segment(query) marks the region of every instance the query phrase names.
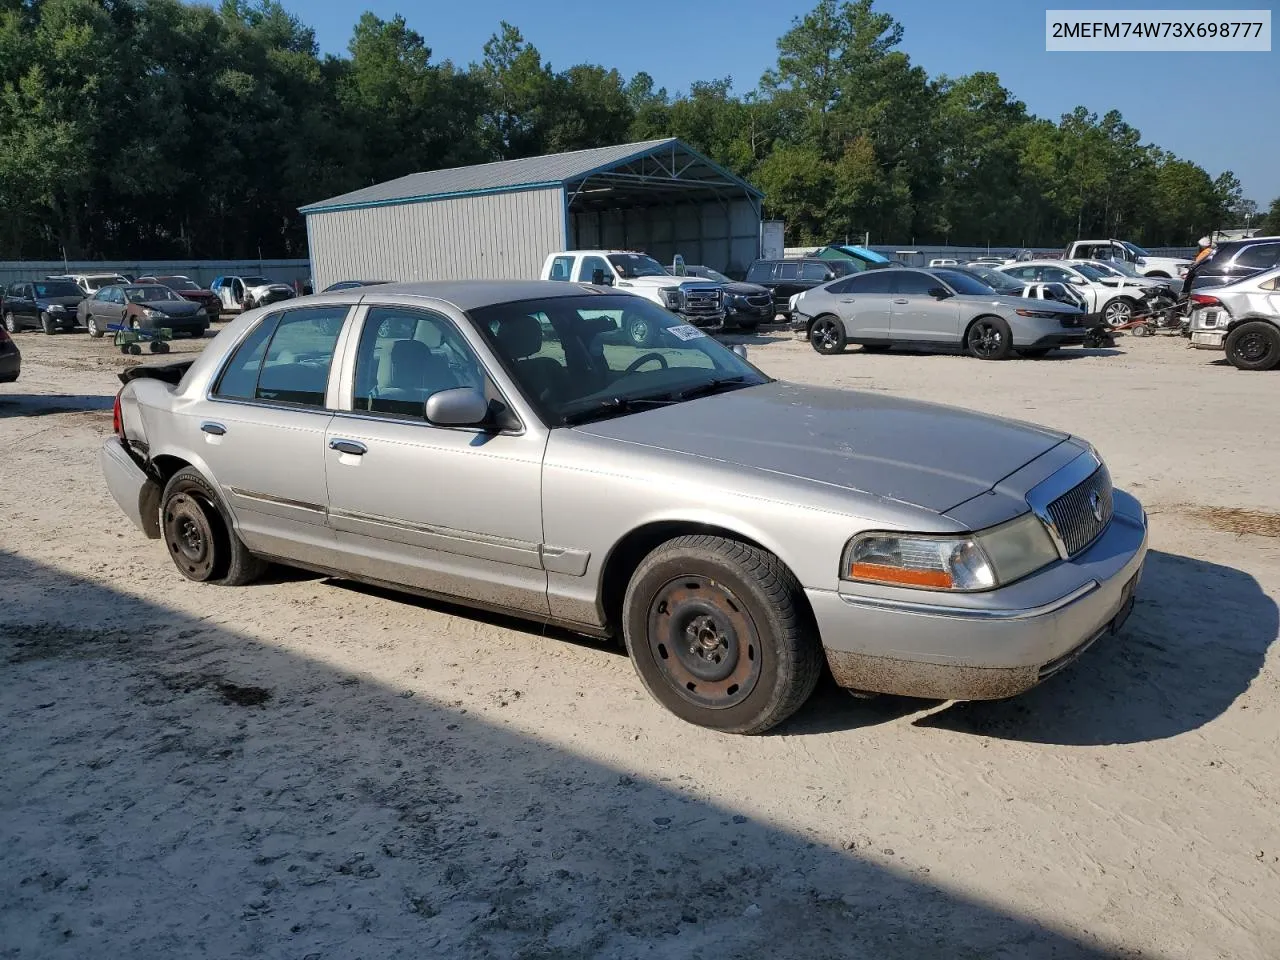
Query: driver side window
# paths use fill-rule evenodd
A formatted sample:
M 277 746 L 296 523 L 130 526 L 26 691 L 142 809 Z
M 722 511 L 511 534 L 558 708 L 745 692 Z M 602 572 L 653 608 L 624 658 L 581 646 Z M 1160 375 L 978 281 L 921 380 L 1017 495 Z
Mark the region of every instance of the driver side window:
M 367 314 L 357 350 L 352 409 L 378 415 L 424 420 L 426 400 L 435 392 L 462 387 L 486 388 L 487 382 L 478 359 L 459 331 L 448 318 L 431 312 L 388 307 L 372 307 Z
M 577 276 L 577 282 L 591 283 L 595 270 L 601 270 L 606 278 L 610 278 L 612 273 L 603 257 L 584 257 L 580 264 Z

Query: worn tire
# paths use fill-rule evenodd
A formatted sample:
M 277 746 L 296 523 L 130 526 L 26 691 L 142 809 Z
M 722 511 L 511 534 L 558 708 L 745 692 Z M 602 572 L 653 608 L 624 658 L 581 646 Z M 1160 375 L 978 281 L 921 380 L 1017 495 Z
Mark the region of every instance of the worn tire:
M 12 311 L 7 311 L 4 315 L 4 325 L 7 332 L 11 334 L 18 333 L 21 329 L 21 325 L 15 315 Z
M 90 337 L 95 339 L 99 339 L 103 338 L 105 332 L 97 318 L 90 314 L 86 319 L 86 328 Z
M 809 337 L 810 343 L 814 350 L 824 356 L 843 353 L 847 346 L 847 337 L 843 323 L 839 318 L 832 315 L 823 315 L 816 318 L 812 323 L 809 330 Z
M 249 552 L 228 521 L 214 489 L 196 469 L 187 467 L 176 472 L 166 485 L 161 499 L 160 516 L 161 533 L 172 560 L 184 577 L 193 581 L 235 586 L 250 583 L 262 573 L 267 564 Z
M 1008 359 L 1013 353 L 1012 334 L 1007 322 L 997 316 L 983 316 L 974 320 L 965 333 L 965 344 L 969 353 L 978 359 L 996 361 Z
M 1280 329 L 1266 321 L 1248 321 L 1234 328 L 1228 335 L 1224 345 L 1228 361 L 1239 370 L 1264 371 L 1273 369 L 1280 364 Z
M 40 317 L 40 325 L 42 330 L 45 335 L 54 335 L 57 331 L 57 327 L 52 318 L 47 312 L 41 312 Z
M 671 712 L 690 723 L 732 733 L 753 734 L 764 732 L 792 715 L 810 696 L 821 674 L 825 658 L 798 580 L 775 555 L 745 543 L 706 534 L 678 537 L 656 548 L 642 561 L 629 582 L 623 604 L 623 631 L 628 652 L 639 677 L 651 695 Z M 731 685 L 718 706 L 697 703 L 698 692 L 671 672 L 682 670 L 685 653 L 666 649 L 671 637 L 689 638 L 699 618 L 698 610 L 716 609 L 748 627 L 738 642 L 726 647 L 727 659 L 751 673 L 746 691 Z M 695 578 L 707 584 L 684 605 L 668 606 L 665 599 L 669 591 L 688 587 Z M 670 617 L 672 634 L 650 629 L 651 622 L 659 623 Z M 731 608 L 715 607 L 715 600 L 727 594 L 735 603 Z M 703 689 L 710 689 L 714 681 L 709 678 Z M 682 632 L 678 625 L 691 617 Z

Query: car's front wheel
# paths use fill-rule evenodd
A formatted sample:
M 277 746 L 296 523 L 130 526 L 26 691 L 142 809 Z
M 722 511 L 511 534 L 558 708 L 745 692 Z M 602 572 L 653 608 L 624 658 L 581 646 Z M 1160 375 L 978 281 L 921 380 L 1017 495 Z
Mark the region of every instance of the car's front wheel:
M 1110 327 L 1119 327 L 1131 321 L 1134 313 L 1134 305 L 1130 300 L 1118 297 L 1108 302 L 1101 311 L 1104 323 Z
M 1011 332 L 1008 325 L 1001 317 L 980 317 L 972 323 L 966 335 L 966 345 L 971 355 L 979 359 L 988 360 L 1004 360 L 1010 356 L 1013 349 Z
M 86 319 L 86 328 L 91 338 L 99 339 L 104 336 L 104 332 L 96 316 L 90 314 Z
M 15 315 L 11 310 L 4 313 L 4 325 L 7 332 L 11 334 L 17 333 L 21 328 L 19 323 Z
M 51 315 L 47 312 L 41 312 L 40 317 L 40 323 L 42 331 L 46 335 L 54 335 L 57 331 L 57 326 Z
M 815 320 L 810 329 L 810 342 L 816 352 L 823 355 L 833 355 L 843 352 L 848 344 L 843 324 L 838 318 L 830 316 L 823 316 Z
M 761 733 L 789 717 L 810 697 L 822 670 L 822 649 L 799 583 L 777 557 L 754 546 L 717 536 L 698 535 L 679 537 L 656 548 L 641 563 L 629 583 L 622 608 L 625 643 L 636 670 L 651 695 L 674 714 L 691 723 L 728 732 L 748 734 Z
M 1238 326 L 1228 334 L 1225 343 L 1226 357 L 1238 370 L 1265 371 L 1280 365 L 1280 329 L 1264 321 L 1250 321 Z
M 248 583 L 260 575 L 266 564 L 250 553 L 235 532 L 220 506 L 214 489 L 196 469 L 187 466 L 174 474 L 165 487 L 161 505 L 161 531 L 170 555 L 181 574 L 190 580 L 235 586 Z

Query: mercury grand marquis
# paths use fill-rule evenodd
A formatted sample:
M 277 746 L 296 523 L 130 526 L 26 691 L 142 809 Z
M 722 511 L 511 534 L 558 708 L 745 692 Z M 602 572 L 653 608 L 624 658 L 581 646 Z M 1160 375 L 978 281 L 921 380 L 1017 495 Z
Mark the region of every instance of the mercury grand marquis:
M 245 585 L 270 561 L 508 613 L 623 641 L 641 681 L 657 701 L 690 723 L 732 732 L 761 733 L 804 704 L 824 668 L 850 690 L 946 699 L 1001 699 L 1032 688 L 1121 626 L 1130 611 L 1147 546 L 1147 517 L 1136 499 L 1116 489 L 1099 454 L 1085 440 L 1040 427 L 892 396 L 777 382 L 702 331 L 643 299 L 585 284 L 494 281 L 383 285 L 291 300 L 248 312 L 226 327 L 195 360 L 128 370 L 115 405 L 115 430 L 99 459 L 119 508 L 149 537 L 162 540 L 180 573 L 193 581 Z M 640 347 L 621 332 L 636 310 L 658 331 Z

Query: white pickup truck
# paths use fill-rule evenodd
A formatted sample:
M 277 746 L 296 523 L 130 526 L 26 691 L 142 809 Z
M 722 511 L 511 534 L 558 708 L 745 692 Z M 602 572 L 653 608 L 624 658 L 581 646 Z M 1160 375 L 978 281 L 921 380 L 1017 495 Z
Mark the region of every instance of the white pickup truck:
M 540 279 L 606 285 L 649 300 L 679 315 L 695 326 L 718 328 L 724 324 L 723 290 L 719 284 L 695 277 L 674 277 L 653 258 L 643 253 L 626 251 L 587 250 L 551 253 L 545 260 Z M 640 314 L 631 325 L 623 317 L 622 328 L 635 345 L 647 346 L 653 332 Z
M 1131 264 L 1140 275 L 1147 277 L 1177 279 L 1184 278 L 1192 262 L 1186 259 L 1154 256 L 1132 242 L 1110 239 L 1106 240 L 1081 240 L 1069 245 L 1062 259 L 1071 260 L 1122 261 Z

